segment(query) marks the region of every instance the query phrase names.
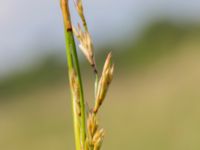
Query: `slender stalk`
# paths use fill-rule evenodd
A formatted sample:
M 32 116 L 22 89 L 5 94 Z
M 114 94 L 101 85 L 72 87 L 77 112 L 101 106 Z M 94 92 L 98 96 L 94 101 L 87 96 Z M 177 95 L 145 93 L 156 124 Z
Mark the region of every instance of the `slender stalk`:
M 68 65 L 69 79 L 71 76 L 71 72 L 73 68 L 76 72 L 80 89 L 80 110 L 81 116 L 77 115 L 76 109 L 75 107 L 76 103 L 72 93 L 72 87 L 70 88 L 71 90 L 72 101 L 73 107 L 74 128 L 75 136 L 76 149 L 79 150 L 81 150 L 83 146 L 84 148 L 85 146 L 86 133 L 85 120 L 85 104 L 84 100 L 83 87 L 82 83 L 81 74 L 80 70 L 78 57 L 77 54 L 76 49 L 73 32 L 72 31 L 72 27 L 70 17 L 69 9 L 68 4 L 68 0 L 61 0 L 61 7 L 63 14 L 65 29 L 66 48 L 67 59 Z
M 81 146 L 83 146 L 84 148 L 86 135 L 85 119 L 85 106 L 84 95 L 82 82 L 80 69 L 79 62 L 78 58 L 75 44 L 74 39 L 73 33 L 71 30 L 70 34 L 71 32 L 72 41 L 71 46 L 72 46 L 71 50 L 72 48 L 72 56 L 74 61 L 74 65 L 77 73 L 79 83 L 80 91 L 80 101 L 81 115 L 80 132 L 81 138 L 80 136 L 81 140 Z
M 80 144 L 80 131 L 79 120 L 79 116 L 77 115 L 76 108 L 76 104 L 75 99 L 72 93 L 73 93 L 72 88 L 70 87 L 71 96 L 72 102 L 73 120 L 75 140 L 76 150 L 80 150 L 81 145 Z M 71 74 L 73 67 L 73 62 L 70 50 L 71 44 L 71 39 L 70 41 L 71 37 L 70 32 L 69 32 L 65 29 L 66 46 L 67 63 L 68 65 L 68 72 L 69 80 L 71 79 L 71 75 L 72 73 Z M 71 87 L 72 85 L 70 84 Z

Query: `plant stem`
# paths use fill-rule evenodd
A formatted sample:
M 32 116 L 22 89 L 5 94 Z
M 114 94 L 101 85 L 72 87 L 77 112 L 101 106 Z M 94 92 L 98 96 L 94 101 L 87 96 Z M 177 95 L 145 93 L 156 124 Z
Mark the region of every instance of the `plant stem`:
M 85 146 L 86 133 L 85 120 L 85 105 L 84 98 L 83 87 L 82 82 L 81 75 L 77 53 L 72 28 L 70 17 L 69 9 L 68 4 L 68 0 L 61 0 L 61 8 L 63 13 L 65 29 L 66 50 L 68 66 L 69 79 L 71 76 L 71 72 L 73 68 L 76 71 L 78 79 L 78 83 L 80 88 L 80 102 L 81 116 L 78 116 L 76 111 L 75 108 L 76 103 L 72 93 L 72 87 L 70 88 L 71 90 L 73 109 L 74 126 L 75 138 L 76 148 L 77 150 L 81 150 L 83 146 L 84 148 Z
M 72 44 L 72 55 L 74 59 L 74 63 L 77 73 L 79 83 L 80 91 L 80 99 L 81 115 L 81 125 L 80 129 L 81 135 L 81 143 L 84 148 L 85 144 L 86 133 L 85 120 L 85 106 L 84 95 L 82 82 L 80 69 L 79 62 L 76 49 L 74 39 L 73 34 L 71 31 L 72 41 L 73 41 Z
M 74 130 L 75 140 L 76 150 L 80 150 L 81 147 L 80 142 L 80 131 L 79 120 L 79 116 L 77 114 L 76 110 L 76 106 L 75 97 L 73 95 L 72 86 L 70 83 L 70 88 L 72 103 L 73 118 Z M 69 82 L 71 78 L 72 73 L 71 75 L 71 73 L 73 69 L 73 62 L 70 50 L 71 40 L 70 41 L 71 37 L 71 36 L 69 32 L 65 30 L 66 46 L 66 52 L 67 58 L 68 70 Z

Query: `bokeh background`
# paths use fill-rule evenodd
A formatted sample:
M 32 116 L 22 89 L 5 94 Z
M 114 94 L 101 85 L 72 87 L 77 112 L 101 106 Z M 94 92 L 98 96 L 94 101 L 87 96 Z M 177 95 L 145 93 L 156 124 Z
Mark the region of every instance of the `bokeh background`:
M 200 0 L 194 0 L 95 0 L 84 0 L 85 12 L 91 34 L 94 41 L 98 66 L 100 70 L 107 52 L 112 51 L 116 68 L 113 83 L 99 116 L 102 125 L 106 130 L 106 137 L 102 149 L 119 150 L 127 149 L 132 150 L 199 150 L 200 146 L 200 49 Z M 0 0 L 0 150 L 65 150 L 74 149 L 73 127 L 71 113 L 71 106 L 67 76 L 64 39 L 62 19 L 58 0 L 36 0 L 32 1 L 22 0 Z M 91 106 L 93 99 L 93 74 L 83 55 L 79 53 L 87 101 Z M 72 17 L 75 24 L 80 21 L 71 2 Z

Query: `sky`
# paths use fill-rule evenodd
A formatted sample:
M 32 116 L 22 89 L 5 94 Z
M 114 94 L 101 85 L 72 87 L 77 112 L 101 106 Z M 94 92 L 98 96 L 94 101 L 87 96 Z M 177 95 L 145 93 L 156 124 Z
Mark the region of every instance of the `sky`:
M 56 51 L 64 50 L 64 40 L 62 19 L 59 4 L 59 0 L 0 0 L 0 77 L 24 68 L 24 66 L 31 64 L 42 58 L 47 53 L 53 53 Z M 85 13 L 92 36 L 96 45 L 101 44 L 111 40 L 113 41 L 128 34 L 131 31 L 136 33 L 144 25 L 156 18 L 162 18 L 164 17 L 176 22 L 194 21 L 200 22 L 200 0 L 84 0 Z M 72 16 L 74 24 L 78 22 L 78 17 L 72 6 Z

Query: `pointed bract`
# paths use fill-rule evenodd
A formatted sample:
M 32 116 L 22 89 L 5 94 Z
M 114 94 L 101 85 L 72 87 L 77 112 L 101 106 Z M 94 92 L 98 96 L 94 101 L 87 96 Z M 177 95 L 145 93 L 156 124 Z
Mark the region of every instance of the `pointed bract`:
M 94 111 L 96 114 L 102 104 L 104 100 L 108 89 L 113 77 L 114 67 L 114 65 L 112 65 L 111 60 L 112 56 L 111 53 L 109 53 L 106 59 L 103 69 L 101 77 L 99 81 L 97 92 L 95 106 L 93 111 Z
M 73 29 L 73 31 L 75 35 L 79 41 L 80 42 L 79 47 L 80 49 L 83 53 L 87 59 L 91 66 L 95 66 L 94 55 L 93 45 L 91 37 L 88 31 L 83 31 L 78 23 L 78 28 L 77 30 L 74 26 Z
M 96 118 L 95 114 L 91 113 L 89 113 L 87 123 L 88 133 L 90 138 L 92 138 L 94 135 L 98 127 L 97 119 Z

